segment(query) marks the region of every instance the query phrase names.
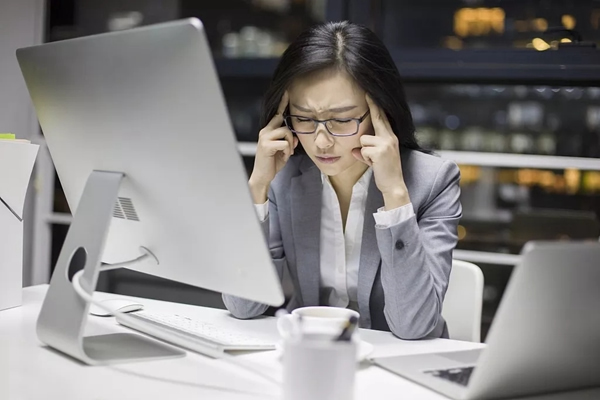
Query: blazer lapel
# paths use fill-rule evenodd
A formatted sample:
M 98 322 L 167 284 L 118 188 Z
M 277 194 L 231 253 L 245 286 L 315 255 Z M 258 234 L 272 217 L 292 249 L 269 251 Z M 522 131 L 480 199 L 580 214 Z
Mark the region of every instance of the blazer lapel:
M 303 306 L 314 306 L 319 305 L 320 261 L 320 231 L 322 196 L 322 184 L 318 168 L 309 160 L 305 160 L 300 166 L 302 174 L 292 179 L 291 188 L 291 215 L 292 229 L 296 246 L 296 265 Z
M 374 176 L 370 180 L 365 210 L 364 222 L 359 267 L 358 285 L 357 292 L 358 302 L 361 318 L 360 325 L 364 327 L 370 326 L 370 296 L 375 278 L 380 264 L 381 258 L 377 244 L 375 228 L 375 221 L 373 215 L 384 204 L 382 195 L 376 186 Z

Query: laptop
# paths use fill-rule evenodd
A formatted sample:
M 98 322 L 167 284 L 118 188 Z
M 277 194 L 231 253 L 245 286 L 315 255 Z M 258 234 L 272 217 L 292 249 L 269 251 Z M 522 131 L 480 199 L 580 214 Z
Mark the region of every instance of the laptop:
M 377 365 L 456 400 L 497 399 L 600 386 L 600 242 L 530 242 L 523 249 L 521 262 L 514 270 L 488 335 L 486 348 L 477 350 L 381 358 L 373 359 Z

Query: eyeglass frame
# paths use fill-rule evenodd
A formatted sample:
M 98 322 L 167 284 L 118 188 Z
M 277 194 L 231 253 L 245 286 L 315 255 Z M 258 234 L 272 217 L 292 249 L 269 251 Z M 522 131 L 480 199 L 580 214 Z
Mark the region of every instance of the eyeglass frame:
M 367 110 L 365 114 L 358 118 L 332 118 L 321 120 L 304 116 L 284 113 L 283 117 L 286 127 L 292 132 L 296 134 L 302 135 L 309 134 L 314 134 L 318 129 L 318 124 L 323 124 L 327 132 L 331 135 L 335 137 L 349 137 L 358 134 L 360 128 L 360 124 L 370 115 L 370 110 Z M 348 121 L 353 121 L 357 122 L 357 128 L 355 132 L 351 134 L 335 134 L 331 132 L 327 126 L 327 122 L 336 121 L 341 121 L 339 120 Z M 294 117 L 301 118 L 314 121 L 312 123 L 316 123 L 314 131 L 310 132 L 299 132 L 293 129 L 288 122 L 288 117 Z

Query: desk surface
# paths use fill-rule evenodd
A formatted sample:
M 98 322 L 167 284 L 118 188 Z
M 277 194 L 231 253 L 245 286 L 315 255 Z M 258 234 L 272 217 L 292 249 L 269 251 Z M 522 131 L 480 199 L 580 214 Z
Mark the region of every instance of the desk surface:
M 280 388 L 247 371 L 225 362 L 189 352 L 185 358 L 99 367 L 86 366 L 45 346 L 36 338 L 35 323 L 48 285 L 25 288 L 23 306 L 0 312 L 0 399 L 11 399 L 96 399 L 161 399 L 280 399 Z M 355 400 L 368 399 L 401 398 L 414 400 L 446 398 L 372 365 L 361 365 L 356 376 Z M 236 320 L 223 310 L 144 299 L 138 299 L 149 311 L 178 312 L 224 326 L 237 328 L 272 339 L 278 338 L 274 318 L 268 317 L 245 321 Z M 439 339 L 424 341 L 402 341 L 385 332 L 361 330 L 361 337 L 375 346 L 373 356 L 386 356 L 479 348 L 480 344 Z M 240 353 L 235 356 L 277 376 L 281 376 L 281 365 L 274 351 Z M 86 334 L 97 334 L 130 331 L 116 323 L 114 319 L 90 316 Z M 600 399 L 600 391 L 588 391 L 578 395 L 577 400 Z M 555 395 L 534 398 L 540 400 L 574 399 Z M 96 293 L 98 298 L 123 297 L 101 293 Z

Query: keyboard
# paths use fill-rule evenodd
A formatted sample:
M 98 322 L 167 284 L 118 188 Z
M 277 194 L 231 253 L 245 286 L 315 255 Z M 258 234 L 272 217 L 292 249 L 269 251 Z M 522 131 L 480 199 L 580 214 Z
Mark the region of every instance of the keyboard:
M 424 372 L 433 376 L 453 382 L 463 386 L 467 386 L 471 375 L 475 367 L 470 367 L 454 368 L 450 369 L 426 371 Z
M 275 349 L 275 341 L 268 340 L 243 333 L 236 330 L 221 327 L 179 314 L 164 314 L 146 311 L 137 311 L 126 315 L 133 318 L 133 322 L 127 321 L 119 316 L 115 317 L 120 324 L 157 338 L 202 354 L 213 355 L 219 352 L 241 350 L 268 350 Z M 154 329 L 150 330 L 144 328 L 149 325 L 161 328 L 158 332 Z

